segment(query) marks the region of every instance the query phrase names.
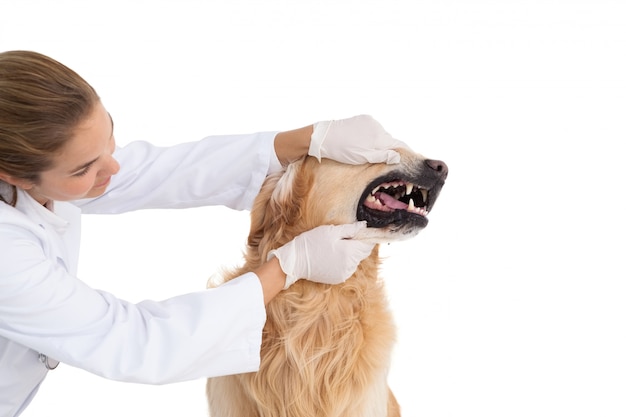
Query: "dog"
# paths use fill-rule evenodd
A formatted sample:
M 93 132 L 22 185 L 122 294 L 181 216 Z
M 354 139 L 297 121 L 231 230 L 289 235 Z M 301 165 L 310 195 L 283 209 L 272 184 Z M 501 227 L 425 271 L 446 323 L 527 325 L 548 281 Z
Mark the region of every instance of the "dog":
M 395 329 L 382 282 L 378 275 L 380 261 L 377 244 L 369 257 L 362 261 L 351 278 L 339 285 L 320 284 L 301 279 L 275 297 L 268 305 L 261 349 L 261 364 L 258 372 L 212 378 L 207 380 L 206 391 L 211 417 L 400 417 L 400 408 L 386 381 L 395 337 Z M 368 227 L 361 231 L 358 238 L 378 243 L 383 243 L 412 238 L 428 224 L 427 216 L 444 185 L 448 170 L 445 162 L 427 159 L 407 148 L 400 148 L 400 164 L 346 165 L 330 160 L 307 157 L 290 164 L 284 172 L 267 178 L 253 205 L 244 265 L 226 274 L 225 281 L 255 269 L 265 262 L 270 251 L 287 243 L 301 233 L 320 225 L 366 221 Z

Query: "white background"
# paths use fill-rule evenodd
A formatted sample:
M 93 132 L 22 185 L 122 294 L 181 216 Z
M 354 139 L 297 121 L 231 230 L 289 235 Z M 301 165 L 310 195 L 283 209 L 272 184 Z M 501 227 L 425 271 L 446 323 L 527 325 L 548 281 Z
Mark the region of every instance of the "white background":
M 624 153 L 626 101 L 626 4 L 619 0 L 421 1 L 417 0 L 217 1 L 0 1 L 0 50 L 31 49 L 50 55 L 76 70 L 96 88 L 114 119 L 119 144 L 141 139 L 167 145 L 215 134 L 290 129 L 323 120 L 370 113 L 392 134 L 426 155 L 449 163 L 450 178 L 431 216 L 430 226 L 414 240 L 386 246 L 383 272 L 400 333 L 389 380 L 407 416 L 626 416 L 626 306 Z M 237 263 L 247 234 L 248 214 L 214 207 L 182 211 L 149 211 L 116 216 L 84 216 L 81 276 L 86 282 L 131 300 L 159 299 L 203 288 L 207 277 L 223 265 Z M 107 381 L 62 364 L 46 381 L 25 416 L 205 416 L 204 380 L 158 387 Z

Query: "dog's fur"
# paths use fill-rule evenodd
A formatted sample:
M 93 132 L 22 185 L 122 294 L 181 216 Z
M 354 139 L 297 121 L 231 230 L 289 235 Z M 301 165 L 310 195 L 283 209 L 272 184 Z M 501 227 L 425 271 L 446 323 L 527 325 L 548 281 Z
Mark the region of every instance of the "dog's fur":
M 207 390 L 211 417 L 363 417 L 400 416 L 400 408 L 386 382 L 395 334 L 395 329 L 382 282 L 378 276 L 379 258 L 377 245 L 369 257 L 361 262 L 354 275 L 343 284 L 333 286 L 319 284 L 301 279 L 269 302 L 261 349 L 261 363 L 259 372 L 208 379 Z M 301 233 L 320 225 L 350 223 L 358 220 L 368 220 L 368 227 L 358 237 L 381 243 L 415 236 L 427 223 L 425 216 L 400 211 L 375 213 L 363 207 L 364 200 L 377 183 L 389 183 L 395 180 L 408 181 L 429 191 L 428 210 L 432 206 L 443 184 L 447 170 L 444 164 L 438 166 L 407 149 L 401 149 L 401 163 L 396 165 L 378 164 L 346 165 L 327 160 L 320 162 L 311 157 L 290 164 L 285 173 L 268 177 L 251 211 L 251 225 L 244 265 L 225 276 L 228 280 L 259 267 L 266 260 L 269 251 L 285 244 Z

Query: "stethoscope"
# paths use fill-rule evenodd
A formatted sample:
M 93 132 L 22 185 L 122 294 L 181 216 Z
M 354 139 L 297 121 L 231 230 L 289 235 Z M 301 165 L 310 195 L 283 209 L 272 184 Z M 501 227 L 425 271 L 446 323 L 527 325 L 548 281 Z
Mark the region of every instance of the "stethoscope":
M 50 358 L 46 355 L 42 353 L 39 353 L 38 360 L 49 370 L 53 370 L 57 368 L 60 362 L 54 359 Z

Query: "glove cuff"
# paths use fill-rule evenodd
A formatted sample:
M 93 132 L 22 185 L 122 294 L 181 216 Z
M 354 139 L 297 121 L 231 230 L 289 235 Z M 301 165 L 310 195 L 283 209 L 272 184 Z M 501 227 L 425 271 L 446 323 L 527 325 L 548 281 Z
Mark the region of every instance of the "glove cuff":
M 321 152 L 322 145 L 325 139 L 331 124 L 332 124 L 332 121 L 321 121 L 313 124 L 313 132 L 311 136 L 311 140 L 309 148 L 308 155 L 313 156 L 320 162 L 322 157 Z
M 288 289 L 298 278 L 293 276 L 289 271 L 285 269 L 285 266 L 281 258 L 277 248 L 269 252 L 267 257 L 267 261 L 268 261 L 275 257 L 278 259 L 281 268 L 286 275 L 286 280 L 283 289 L 284 290 Z

